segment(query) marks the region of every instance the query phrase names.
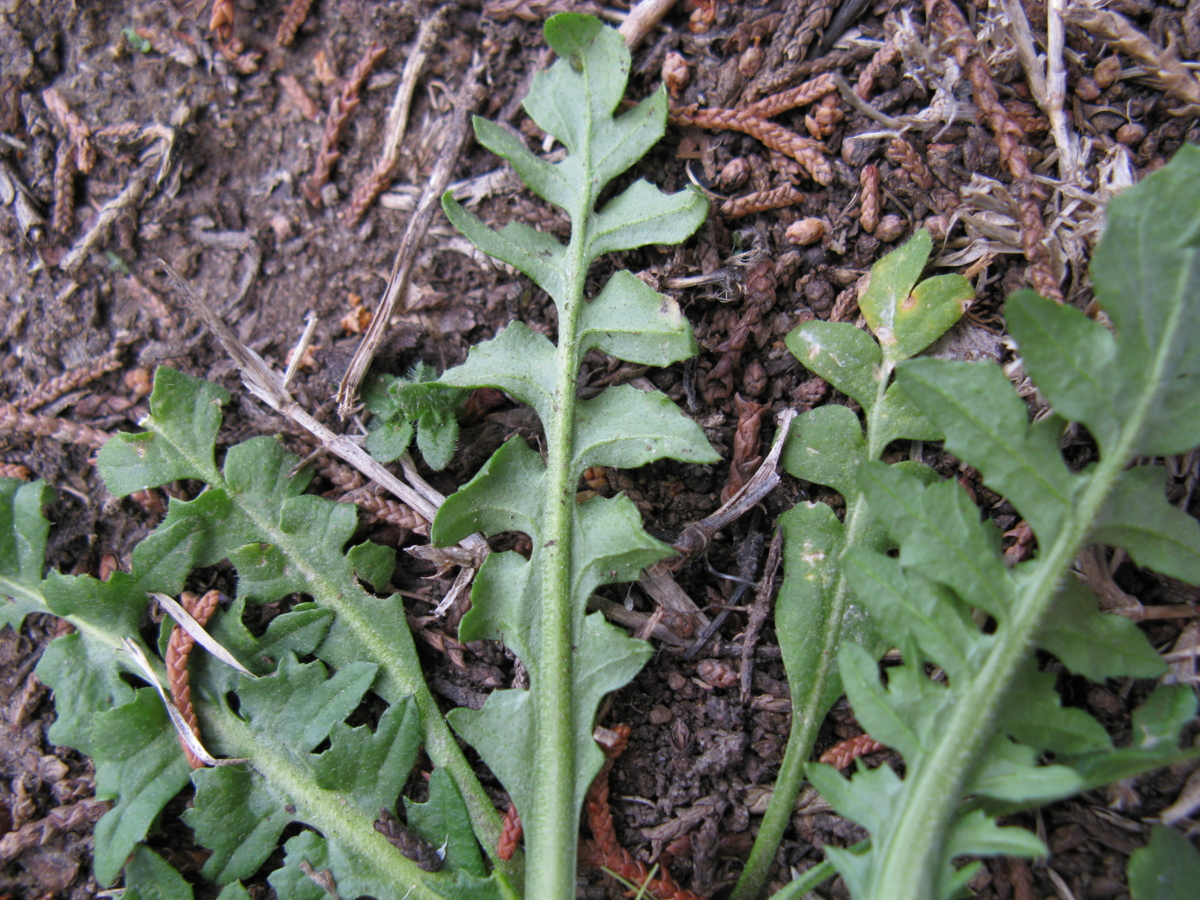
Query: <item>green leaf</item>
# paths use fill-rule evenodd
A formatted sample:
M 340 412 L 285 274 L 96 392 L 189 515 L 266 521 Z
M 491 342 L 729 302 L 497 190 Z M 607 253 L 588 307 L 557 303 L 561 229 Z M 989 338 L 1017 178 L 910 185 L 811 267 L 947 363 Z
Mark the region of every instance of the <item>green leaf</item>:
M 408 825 L 434 846 L 445 848 L 444 866 L 451 871 L 464 871 L 478 878 L 486 877 L 486 870 L 471 828 L 468 814 L 455 785 L 444 769 L 438 768 L 433 771 L 429 779 L 429 800 L 425 803 L 407 803 Z
M 137 435 L 119 433 L 105 444 L 98 455 L 98 467 L 109 491 L 118 497 L 176 480 L 191 478 L 213 483 L 218 477 L 212 452 L 221 420 L 220 407 L 229 402 L 230 396 L 223 388 L 191 377 L 166 367 L 156 370 L 150 402 L 151 414 L 144 423 L 147 430 Z
M 168 863 L 160 855 L 139 844 L 126 866 L 124 900 L 191 900 L 194 896 L 191 885 Z M 220 897 L 232 900 L 233 894 L 228 897 L 223 893 Z
M 515 437 L 506 442 L 485 464 L 475 477 L 444 502 L 431 528 L 431 539 L 435 546 L 449 546 L 478 531 L 488 536 L 511 531 L 527 533 L 536 540 L 542 534 L 536 524 L 536 500 L 545 489 L 545 467 L 537 453 L 530 449 L 521 438 Z
M 787 347 L 804 366 L 856 401 L 869 413 L 877 399 L 882 360 L 879 345 L 866 333 L 848 323 L 830 323 L 819 320 L 811 320 L 801 324 L 784 339 Z
M 1131 854 L 1128 869 L 1128 883 L 1133 900 L 1188 900 L 1195 895 L 1196 885 L 1200 883 L 1200 853 L 1184 835 L 1166 826 L 1157 825 L 1152 828 L 1149 844 Z
M 987 468 L 986 485 L 1008 497 L 1044 541 L 1052 541 L 1072 513 L 1072 498 L 1080 478 L 1070 473 L 1057 446 L 1063 424 L 1053 417 L 1030 427 L 1026 408 L 999 367 L 941 360 L 923 359 L 907 362 L 898 369 L 898 382 L 908 395 L 929 412 L 930 419 L 947 435 L 946 447 L 970 465 Z
M 879 341 L 884 359 L 889 365 L 914 356 L 947 331 L 961 317 L 967 302 L 974 298 L 974 288 L 960 275 L 945 275 L 929 279 L 916 286 L 931 251 L 932 240 L 927 230 L 920 229 L 902 247 L 888 254 L 872 266 L 870 283 L 859 300 L 859 306 L 871 330 Z
M 1095 596 L 1072 576 L 1064 582 L 1042 625 L 1038 640 L 1040 646 L 1057 656 L 1071 671 L 1096 681 L 1123 675 L 1133 677 L 1157 677 L 1165 673 L 1166 665 L 1135 624 L 1124 617 L 1098 612 Z
M 855 476 L 859 466 L 866 458 L 866 444 L 858 416 L 847 407 L 831 403 L 803 414 L 793 420 L 790 433 L 783 454 L 783 464 L 788 473 L 798 478 L 833 488 L 849 501 L 853 501 L 860 493 Z
M 472 347 L 465 363 L 444 373 L 442 380 L 445 384 L 461 387 L 494 387 L 533 407 L 544 421 L 553 414 L 553 401 L 555 391 L 552 381 L 554 346 L 547 338 L 531 330 L 521 322 L 514 321 L 493 339 Z
M 637 364 L 663 366 L 695 356 L 698 348 L 691 329 L 676 301 L 655 291 L 630 272 L 622 270 L 614 273 L 596 298 L 583 309 L 580 327 L 580 345 L 583 350 L 595 348 Z
M 48 611 L 41 590 L 41 585 L 49 523 L 42 514 L 42 508 L 50 501 L 50 492 L 44 482 L 39 481 L 26 484 L 15 479 L 1 478 L 0 483 L 0 597 L 8 597 L 8 602 L 0 598 L 0 629 L 7 623 L 18 629 L 26 614 Z
M 593 399 L 579 403 L 573 440 L 576 451 L 571 468 L 581 472 L 592 466 L 611 466 L 621 468 L 634 468 L 665 457 L 701 464 L 717 462 L 720 458 L 707 443 L 699 426 L 687 418 L 671 400 L 660 392 L 646 393 L 627 384 L 608 389 Z
M 452 418 L 447 422 L 439 422 L 433 414 L 427 414 L 418 421 L 417 443 L 422 455 L 429 466 L 436 471 L 444 469 L 453 457 L 457 445 L 459 430 L 458 422 Z
M 709 203 L 697 188 L 690 186 L 684 191 L 669 195 L 640 179 L 610 201 L 593 219 L 588 230 L 588 252 L 594 256 L 636 248 L 650 244 L 676 244 L 686 239 L 705 221 Z
M 1103 511 L 1097 519 L 1090 535 L 1090 540 L 1126 549 L 1138 565 L 1153 569 L 1165 575 L 1192 583 L 1200 583 L 1200 524 L 1184 511 L 1168 503 L 1164 493 L 1166 474 L 1162 467 L 1150 465 L 1135 466 L 1122 473 Z
M 384 463 L 393 462 L 406 452 L 414 435 L 414 427 L 411 422 L 403 421 L 396 423 L 380 423 L 369 431 L 366 437 L 365 446 L 368 452 L 377 460 Z

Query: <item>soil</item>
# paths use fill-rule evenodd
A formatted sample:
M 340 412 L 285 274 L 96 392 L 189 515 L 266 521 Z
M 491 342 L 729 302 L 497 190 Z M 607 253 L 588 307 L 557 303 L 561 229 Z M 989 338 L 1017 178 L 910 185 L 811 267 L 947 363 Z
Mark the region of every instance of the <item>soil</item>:
M 221 444 L 274 432 L 304 456 L 312 442 L 246 395 L 226 355 L 168 287 L 159 259 L 179 270 L 268 363 L 283 367 L 310 311 L 317 317 L 314 349 L 297 374 L 296 399 L 333 427 L 336 386 L 384 285 L 415 199 L 434 164 L 453 95 L 475 54 L 485 54 L 486 115 L 541 141 L 519 105 L 532 73 L 549 62 L 539 23 L 559 8 L 600 8 L 551 0 L 449 3 L 448 27 L 422 72 L 392 189 L 356 226 L 346 220 L 347 201 L 380 157 L 388 109 L 428 3 L 319 0 L 288 47 L 275 46 L 284 2 L 236 0 L 231 42 L 211 32 L 208 3 L 49 0 L 0 4 L 0 179 L 9 184 L 0 215 L 1 394 L 13 404 L 47 391 L 35 413 L 110 432 L 133 430 L 146 413 L 150 370 L 167 364 L 232 390 Z M 1026 259 L 1011 168 L 988 122 L 969 109 L 949 124 L 907 132 L 908 149 L 852 136 L 889 128 L 843 102 L 813 103 L 774 117 L 779 126 L 824 140 L 832 178 L 819 186 L 802 166 L 741 132 L 673 125 L 639 172 L 668 191 L 696 180 L 715 196 L 711 219 L 684 248 L 623 254 L 603 264 L 640 272 L 679 297 L 702 347 L 696 362 L 653 372 L 590 356 L 581 382 L 589 388 L 647 377 L 701 422 L 724 463 L 596 473 L 591 489 L 632 496 L 653 533 L 672 537 L 719 506 L 734 463 L 740 479 L 771 444 L 775 413 L 838 399 L 785 350 L 783 336 L 808 318 L 856 320 L 855 291 L 870 265 L 924 223 L 948 263 L 970 269 L 979 297 L 947 353 L 1003 358 L 1001 303 L 1010 290 L 1048 282 L 1081 308 L 1090 300 L 1084 265 L 1096 238 L 1099 206 L 1055 191 L 1055 144 L 991 8 L 964 8 L 1003 102 L 1022 127 L 1019 151 L 1046 189 L 1038 203 L 1052 248 Z M 727 618 L 718 641 L 693 658 L 667 643 L 629 687 L 612 697 L 604 720 L 632 726 L 631 745 L 610 776 L 618 834 L 635 856 L 654 861 L 667 849 L 676 879 L 704 896 L 725 896 L 746 858 L 789 732 L 786 679 L 769 622 L 759 643 L 750 702 L 742 702 L 737 678 L 745 611 Z M 833 3 L 717 2 L 711 25 L 681 3 L 634 53 L 629 98 L 646 96 L 680 56 L 691 77 L 673 104 L 731 108 L 829 71 L 856 85 L 888 36 L 911 35 L 904 56 L 876 66 L 868 100 L 887 116 L 917 116 L 937 100 L 969 103 L 972 87 L 963 77 L 928 78 L 918 49 L 934 47 L 921 5 L 884 0 L 867 7 L 841 44 L 819 46 Z M 0 837 L 28 823 L 60 821 L 16 857 L 0 861 L 0 898 L 98 897 L 90 871 L 90 825 L 101 813 L 87 759 L 45 740 L 54 705 L 32 670 L 58 625 L 37 615 L 0 634 Z M 981 898 L 1124 898 L 1127 856 L 1148 840 L 1148 821 L 1175 800 L 1195 766 L 1165 770 L 1017 818 L 1045 836 L 1054 854 L 1048 863 L 989 860 L 971 885 Z M 396 316 L 376 365 L 398 373 L 423 360 L 441 371 L 516 316 L 552 337 L 557 323 L 550 299 L 470 248 L 438 213 L 420 251 L 406 308 Z M 1114 52 L 1081 28 L 1068 27 L 1066 122 L 1091 145 L 1085 169 L 1096 194 L 1162 165 L 1199 131 L 1160 84 Z M 132 548 L 160 519 L 162 496 L 115 501 L 91 465 L 94 449 L 44 434 L 8 432 L 0 461 L 55 488 L 48 567 L 74 574 L 127 565 Z M 730 525 L 678 581 L 702 607 L 731 597 L 738 549 L 759 533 L 769 545 L 778 515 L 803 497 L 840 504 L 835 494 L 786 477 L 755 516 Z M 477 704 L 487 690 L 512 679 L 512 664 L 497 647 L 469 646 L 454 660 L 434 636 L 427 654 L 431 683 L 449 704 Z M 812 795 L 802 796 L 772 872 L 772 890 L 821 859 L 824 844 L 845 846 L 863 835 Z M 495 396 L 462 436 L 460 454 L 445 472 L 425 474 L 444 493 L 461 485 L 508 434 L 537 435 L 536 417 Z M 372 43 L 384 47 L 344 132 L 320 208 L 305 197 L 332 100 Z M 1200 4 L 1111 3 L 1162 48 L 1171 37 L 1185 60 L 1200 57 Z M 561 234 L 567 223 L 509 177 L 493 182 L 474 210 L 491 225 L 520 219 Z M 1128 681 L 1094 685 L 1065 681 L 1064 696 L 1098 716 L 1119 740 L 1148 686 Z M 156 848 L 211 897 L 197 875 L 203 859 L 178 821 L 187 798 L 168 809 Z M 1122 591 L 1151 606 L 1196 602 L 1197 591 L 1124 566 L 1115 575 Z M 47 89 L 55 90 L 91 135 L 97 156 L 90 170 L 68 179 L 71 134 Z M 429 565 L 405 557 L 394 586 L 435 599 L 449 586 Z M 399 545 L 421 544 L 420 534 L 362 513 L 368 539 Z M 722 200 L 792 185 L 792 204 L 750 212 Z M 843 701 L 828 718 L 817 751 L 861 732 Z M 464 180 L 501 169 L 495 157 L 470 143 L 453 172 Z M 1180 616 L 1145 625 L 1155 647 L 1173 648 L 1190 620 Z M 968 472 L 961 476 L 1003 528 L 1018 523 Z M 871 166 L 879 176 L 880 222 L 868 231 L 863 217 Z M 1182 500 L 1196 478 L 1194 455 L 1172 467 L 1171 490 Z M 636 590 L 611 591 L 610 598 L 649 613 L 652 603 Z M 935 445 L 923 457 L 947 475 L 961 472 Z M 1046 32 L 1044 5 L 1025 2 L 1035 34 Z M 52 379 L 84 366 L 91 376 L 64 386 Z M 274 896 L 264 878 L 250 887 L 256 899 Z M 170 137 L 170 157 L 145 155 Z M 708 283 L 680 287 L 680 279 L 700 274 Z M 753 435 L 754 403 L 767 408 Z M 315 489 L 343 493 L 326 477 Z

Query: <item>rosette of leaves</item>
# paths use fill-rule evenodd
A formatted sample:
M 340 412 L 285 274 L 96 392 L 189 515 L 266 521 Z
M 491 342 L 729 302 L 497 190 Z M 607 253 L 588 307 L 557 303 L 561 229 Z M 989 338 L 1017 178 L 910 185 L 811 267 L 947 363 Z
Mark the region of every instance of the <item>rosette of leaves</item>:
M 594 297 L 585 292 L 590 264 L 605 253 L 654 244 L 676 244 L 694 232 L 706 216 L 707 202 L 693 189 L 669 195 L 639 179 L 596 206 L 606 186 L 641 158 L 664 133 L 668 102 L 662 90 L 617 117 L 631 59 L 619 34 L 588 16 L 561 13 L 546 22 L 545 37 L 560 59 L 535 79 L 524 106 L 534 121 L 568 148 L 565 160 L 545 162 L 501 126 L 476 118 L 476 135 L 483 145 L 506 159 L 537 194 L 568 212 L 573 228 L 568 245 L 518 222 L 493 232 L 446 194 L 443 205 L 450 221 L 481 249 L 521 270 L 550 295 L 557 308 L 557 343 L 517 321 L 471 351 L 466 363 L 445 373 L 441 382 L 457 387 L 496 387 L 537 410 L 545 430 L 542 455 L 517 438 L 502 446 L 471 482 L 444 503 L 430 531 L 434 544 L 451 544 L 474 532 L 525 532 L 532 540 L 529 560 L 514 552 L 491 554 L 476 576 L 472 609 L 459 626 L 461 640 L 500 639 L 521 659 L 529 674 L 529 689 L 495 691 L 481 710 L 452 710 L 450 720 L 504 784 L 523 820 L 526 851 L 526 896 L 563 899 L 574 895 L 577 831 L 583 798 L 603 759 L 592 737 L 595 711 L 603 694 L 627 684 L 651 654 L 650 646 L 584 610 L 588 595 L 599 585 L 635 579 L 640 570 L 674 553 L 643 530 L 636 506 L 626 496 L 575 503 L 580 476 L 589 466 L 635 467 L 665 457 L 703 464 L 718 459 L 699 429 L 664 396 L 621 385 L 583 402 L 575 394 L 581 362 L 591 348 L 640 364 L 665 365 L 696 353 L 694 336 L 676 304 L 624 270 L 614 274 Z
M 975 291 L 962 275 L 948 274 L 920 280 L 932 247 L 931 236 L 923 228 L 901 247 L 876 262 L 859 304 L 870 333 L 850 324 L 812 320 L 801 324 L 785 338 L 788 348 L 804 366 L 860 405 L 863 418 L 848 406 L 830 403 L 795 418 L 783 456 L 783 467 L 795 477 L 836 490 L 845 501 L 844 521 L 825 503 L 801 503 L 783 515 L 785 577 L 775 607 L 776 628 L 788 677 L 793 714 L 787 747 L 773 795 L 734 897 L 756 898 L 768 873 L 803 780 L 803 767 L 811 753 L 821 722 L 842 691 L 837 665 L 837 648 L 844 640 L 858 643 L 875 659 L 887 649 L 856 598 L 840 562 L 847 548 L 859 546 L 884 551 L 891 546 L 855 477 L 862 463 L 879 459 L 892 440 L 940 440 L 941 432 L 921 413 L 892 377 L 897 364 L 923 351 L 957 322 Z M 907 462 L 897 464 L 925 478 L 935 477 L 929 468 Z
M 826 850 L 855 898 L 927 899 L 959 896 L 978 863 L 954 868 L 960 855 L 1045 855 L 1046 848 L 1033 832 L 999 825 L 994 818 L 1196 755 L 1178 748 L 1178 731 L 1197 711 L 1193 690 L 1183 685 L 1159 686 L 1133 715 L 1131 745 L 1116 749 L 1101 724 L 1083 710 L 1061 706 L 1053 672 L 1040 670 L 1033 650 L 1047 651 L 1071 672 L 1094 679 L 1164 675 L 1166 666 L 1133 622 L 1097 611 L 1096 600 L 1070 570 L 1082 548 L 1097 543 L 1125 549 L 1136 564 L 1191 583 L 1200 583 L 1200 526 L 1164 498 L 1165 470 L 1154 458 L 1186 452 L 1200 440 L 1200 210 L 1200 149 L 1185 145 L 1169 165 L 1113 200 L 1091 267 L 1096 299 L 1110 326 L 1027 291 L 1010 297 L 1005 313 L 1026 370 L 1055 413 L 1030 424 L 1026 406 L 996 365 L 917 359 L 898 367 L 898 384 L 946 436 L 946 447 L 980 472 L 987 487 L 1009 498 L 1037 538 L 1037 558 L 1006 568 L 998 533 L 955 482 L 926 483 L 907 471 L 870 462 L 859 469 L 858 488 L 900 554 L 893 557 L 867 547 L 851 548 L 842 561 L 857 598 L 905 660 L 881 681 L 874 656 L 856 644 L 843 642 L 838 659 L 848 697 L 863 728 L 904 755 L 903 780 L 887 765 L 846 779 L 827 766 L 809 765 L 808 777 L 834 807 L 870 830 L 870 847 L 861 851 Z M 1067 467 L 1058 443 L 1068 420 L 1082 424 L 1095 441 L 1099 460 L 1078 472 Z M 972 610 L 983 611 L 994 625 L 981 629 Z
M 437 383 L 437 372 L 425 363 L 417 363 L 406 378 L 391 376 L 379 376 L 371 382 L 363 397 L 365 408 L 374 415 L 364 445 L 374 458 L 385 463 L 394 461 L 407 451 L 415 432 L 418 446 L 427 464 L 436 471 L 443 469 L 453 457 L 459 433 L 457 415 L 469 392 Z
M 512 897 L 503 872 L 487 873 L 477 841 L 494 848 L 499 820 L 427 688 L 399 597 L 377 597 L 362 586 L 387 587 L 395 561 L 394 550 L 369 543 L 347 547 L 358 525 L 355 507 L 304 494 L 312 473 L 289 474 L 298 461 L 273 438 L 257 438 L 232 447 L 218 466 L 214 445 L 228 393 L 218 387 L 160 367 L 144 433 L 116 435 L 101 451 L 98 468 L 116 496 L 186 478 L 208 485 L 193 501 L 172 500 L 165 520 L 133 550 L 131 572 L 117 572 L 105 583 L 89 576 L 41 575 L 48 525 L 40 512 L 49 495 L 44 485 L 0 480 L 0 592 L 13 599 L 0 605 L 2 620 L 17 624 L 29 612 L 49 612 L 70 621 L 76 631 L 51 642 L 36 672 L 55 692 L 57 717 L 49 739 L 88 754 L 95 763 L 97 795 L 116 804 L 95 827 L 95 875 L 102 885 L 111 885 L 123 870 L 130 895 L 191 898 L 191 887 L 141 843 L 171 799 L 191 781 L 196 795 L 186 819 L 211 854 L 202 872 L 230 899 L 246 895 L 238 882 L 254 874 L 278 848 L 286 827 L 295 823 L 306 829 L 284 842 L 285 864 L 269 876 L 280 898 L 321 898 L 326 894 L 303 870 L 326 871 L 344 896 Z M 135 641 L 165 684 L 161 652 L 171 620 L 156 641 L 145 636 L 150 591 L 178 595 L 194 570 L 228 559 L 238 571 L 237 598 L 207 629 L 257 677 L 246 677 L 197 651 L 192 662 L 192 695 L 206 748 L 218 757 L 248 759 L 246 765 L 190 770 L 160 698 L 133 663 L 122 642 Z M 424 872 L 373 829 L 380 810 L 406 807 L 409 825 L 446 854 L 442 873 Z M 262 637 L 253 637 L 240 621 L 246 604 L 278 601 L 295 593 L 310 599 L 273 620 Z M 400 796 L 422 744 L 435 763 L 429 804 L 406 804 Z M 381 709 L 374 727 L 346 723 L 371 691 Z

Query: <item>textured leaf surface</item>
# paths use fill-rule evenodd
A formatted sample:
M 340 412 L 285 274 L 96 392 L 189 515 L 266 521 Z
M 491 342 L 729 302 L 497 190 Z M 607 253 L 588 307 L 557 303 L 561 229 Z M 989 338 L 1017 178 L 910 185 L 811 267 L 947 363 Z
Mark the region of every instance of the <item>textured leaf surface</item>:
M 0 482 L 0 629 L 7 623 L 18 629 L 26 614 L 46 611 L 41 585 L 49 523 L 42 514 L 42 507 L 49 502 L 50 492 L 43 482 L 23 483 L 15 479 L 3 478 Z
M 1133 900 L 1188 900 L 1195 896 L 1196 886 L 1200 884 L 1200 853 L 1185 836 L 1168 827 L 1157 825 L 1152 828 L 1150 840 L 1147 846 L 1131 854 L 1128 870 L 1128 883 Z
M 530 896 L 565 896 L 574 890 L 575 833 L 583 796 L 603 759 L 592 738 L 593 718 L 602 695 L 627 683 L 648 658 L 649 646 L 584 611 L 590 591 L 603 584 L 636 579 L 640 570 L 674 552 L 644 532 L 635 506 L 626 497 L 575 504 L 578 479 L 589 466 L 635 467 L 667 457 L 698 463 L 718 460 L 700 428 L 663 395 L 621 385 L 581 402 L 576 384 L 584 354 L 594 348 L 628 362 L 664 365 L 695 353 L 695 340 L 677 305 L 627 272 L 619 272 L 592 298 L 586 296 L 589 265 L 603 253 L 686 239 L 706 217 L 708 202 L 695 189 L 667 195 L 640 178 L 598 204 L 608 182 L 634 165 L 663 134 L 668 106 L 663 90 L 617 116 L 631 60 L 620 34 L 587 16 L 560 14 L 546 22 L 546 40 L 561 58 L 535 77 L 524 106 L 536 123 L 570 151 L 559 163 L 541 160 L 503 129 L 476 119 L 479 141 L 506 158 L 539 195 L 564 209 L 572 220 L 569 245 L 515 222 L 494 233 L 446 194 L 442 203 L 451 221 L 482 250 L 519 268 L 550 294 L 557 307 L 557 344 L 516 321 L 442 377 L 454 387 L 496 387 L 534 408 L 543 422 L 542 457 L 518 438 L 507 443 L 461 491 L 443 504 L 430 532 L 435 543 L 448 544 L 475 532 L 522 531 L 531 537 L 530 559 L 511 553 L 490 555 L 476 576 L 471 609 L 460 624 L 460 639 L 500 639 L 520 658 L 529 674 L 530 689 L 493 692 L 481 710 L 454 709 L 449 719 L 498 776 L 521 812 L 528 861 L 526 890 Z
M 814 767 L 811 774 L 836 808 L 866 824 L 872 835 L 868 850 L 829 854 L 857 899 L 951 897 L 962 875 L 951 862 L 959 855 L 1044 853 L 1033 834 L 994 825 L 994 817 L 1180 760 L 1179 731 L 1196 707 L 1192 691 L 1160 688 L 1135 715 L 1134 745 L 1116 750 L 1102 725 L 1081 709 L 1064 706 L 1054 689 L 1056 674 L 1037 670 L 1034 646 L 1053 652 L 1073 671 L 1095 678 L 1160 675 L 1164 664 L 1131 622 L 1097 612 L 1095 601 L 1068 571 L 1082 547 L 1096 539 L 1128 549 L 1137 562 L 1196 580 L 1197 524 L 1164 501 L 1162 470 L 1149 465 L 1127 468 L 1133 457 L 1183 451 L 1200 438 L 1181 393 L 1197 369 L 1200 302 L 1196 245 L 1200 220 L 1195 205 L 1176 201 L 1200 188 L 1200 150 L 1185 147 L 1167 169 L 1114 200 L 1093 267 L 1097 298 L 1114 325 L 1112 332 L 1073 310 L 1025 293 L 1009 302 L 1009 323 L 1028 372 L 1059 415 L 1085 424 L 1100 446 L 1100 461 L 1081 473 L 1070 472 L 1058 449 L 1061 419 L 1028 425 L 1025 408 L 997 367 L 929 360 L 912 361 L 899 366 L 898 383 L 946 435 L 946 445 L 980 471 L 986 484 L 1006 495 L 1033 528 L 1038 556 L 1009 569 L 1003 565 L 997 532 L 953 481 L 925 486 L 900 469 L 869 462 L 858 470 L 863 492 L 874 515 L 901 549 L 896 559 L 859 550 L 846 556 L 857 595 L 905 659 L 881 683 L 870 656 L 850 645 L 839 654 L 847 694 L 860 720 L 872 735 L 900 749 L 905 758 L 905 779 L 863 772 L 847 782 Z M 988 635 L 968 616 L 971 608 L 985 609 L 996 622 Z M 928 677 L 928 662 L 942 666 L 949 677 L 943 685 Z M 1054 753 L 1055 765 L 1037 764 L 1045 752 Z

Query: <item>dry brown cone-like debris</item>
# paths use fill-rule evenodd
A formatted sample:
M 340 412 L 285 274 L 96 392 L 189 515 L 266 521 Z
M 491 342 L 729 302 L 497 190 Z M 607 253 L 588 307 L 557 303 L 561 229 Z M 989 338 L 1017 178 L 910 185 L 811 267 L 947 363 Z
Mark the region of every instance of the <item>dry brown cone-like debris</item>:
M 81 444 L 99 449 L 107 442 L 109 435 L 90 426 L 79 424 L 60 418 L 35 415 L 24 412 L 11 405 L 0 406 L 0 434 L 25 434 L 37 437 L 48 437 L 61 442 Z
M 760 434 L 763 415 L 769 410 L 771 404 L 761 404 L 745 399 L 739 394 L 734 394 L 734 405 L 738 418 L 734 438 L 733 454 L 730 465 L 730 479 L 721 492 L 721 503 L 726 502 L 741 489 L 762 463 Z
M 75 223 L 74 207 L 75 177 L 77 171 L 75 159 L 75 148 L 65 141 L 59 144 L 56 151 L 55 171 L 53 176 L 54 202 L 52 217 L 52 229 L 57 233 L 65 236 L 73 231 Z
M 788 183 L 766 191 L 760 191 L 724 201 L 719 209 L 725 218 L 738 218 L 769 210 L 788 207 L 802 202 L 805 195 Z
M 768 147 L 792 158 L 802 164 L 814 180 L 823 185 L 827 185 L 833 182 L 833 171 L 824 154 L 825 147 L 821 143 L 794 133 L 746 109 L 703 108 L 694 105 L 670 110 L 669 117 L 670 124 L 686 127 L 693 126 L 708 129 L 718 129 L 739 131 L 754 137 Z
M 787 4 L 784 15 L 767 52 L 764 63 L 756 80 L 745 92 L 747 99 L 772 93 L 803 75 L 807 48 L 813 39 L 830 21 L 837 3 L 833 0 L 810 0 L 806 3 Z
M 27 822 L 19 828 L 12 830 L 0 838 L 0 859 L 11 861 L 27 850 L 44 844 L 56 835 L 81 830 L 93 825 L 112 807 L 110 802 L 88 798 L 73 804 L 54 808 L 42 819 Z
M 372 517 L 420 534 L 427 534 L 429 523 L 420 515 L 403 503 L 383 497 L 364 488 L 363 479 L 357 471 L 327 456 L 323 456 L 316 461 L 315 466 L 318 473 L 346 491 L 337 502 L 353 502 Z
M 20 480 L 25 481 L 29 479 L 31 475 L 30 471 L 25 465 L 10 463 L 0 463 L 0 477 L 14 478 Z
M 860 225 L 868 233 L 874 232 L 879 222 L 881 208 L 880 187 L 880 173 L 878 167 L 873 164 L 865 164 L 860 172 L 861 198 Z
M 645 895 L 661 900 L 704 900 L 701 896 L 678 885 L 664 867 L 659 867 L 655 878 L 645 864 L 635 859 L 617 840 L 610 807 L 608 776 L 614 761 L 623 753 L 628 741 L 630 730 L 628 725 L 620 724 L 613 729 L 617 740 L 609 747 L 604 747 L 606 761 L 590 787 L 585 799 L 586 819 L 594 837 L 583 842 L 581 858 L 585 864 L 598 869 L 606 869 L 625 881 L 645 891 Z
M 987 121 L 994 135 L 1002 159 L 1011 175 L 1020 210 L 1022 250 L 1025 258 L 1031 262 L 1029 273 L 1033 288 L 1046 297 L 1062 302 L 1063 296 L 1053 271 L 1048 249 L 1043 242 L 1046 227 L 1038 204 L 1044 197 L 1044 191 L 1034 179 L 1024 151 L 1024 130 L 1000 102 L 994 80 L 986 61 L 978 51 L 974 36 L 960 10 L 949 0 L 926 0 L 926 16 L 931 25 L 953 40 L 953 54 L 958 65 L 965 71 L 972 86 L 975 104 Z
M 120 368 L 124 345 L 120 345 L 109 350 L 105 355 L 94 361 L 67 371 L 40 385 L 27 396 L 13 404 L 17 409 L 28 412 L 52 402 L 62 396 L 89 384 L 109 372 Z
M 228 44 L 232 38 L 235 14 L 236 10 L 234 0 L 214 0 L 209 23 L 209 29 L 214 32 L 221 43 Z
M 865 734 L 839 742 L 823 753 L 818 761 L 824 764 L 830 764 L 839 769 L 844 769 L 858 758 L 879 750 L 887 749 L 886 745 L 880 743 Z
M 746 111 L 762 118 L 769 119 L 789 110 L 812 103 L 837 91 L 836 78 L 830 73 L 826 73 L 790 89 L 766 97 L 746 107 Z
M 891 140 L 886 152 L 887 159 L 902 168 L 922 190 L 928 192 L 934 187 L 934 177 L 926 164 L 914 147 L 905 138 L 897 137 Z
M 316 207 L 322 206 L 321 190 L 328 181 L 333 167 L 341 156 L 336 148 L 346 125 L 360 102 L 359 94 L 376 62 L 385 54 L 386 48 L 380 44 L 372 44 L 348 76 L 339 95 L 333 99 L 322 138 L 313 173 L 303 187 L 304 196 Z
M 893 38 L 889 38 L 875 53 L 860 75 L 854 87 L 854 93 L 864 100 L 868 99 L 874 87 L 875 82 L 884 66 L 891 65 L 899 61 L 901 56 L 900 51 Z
M 173 702 L 197 739 L 200 735 L 198 720 L 191 700 L 190 683 L 187 665 L 195 639 L 176 623 L 169 638 L 164 660 L 168 675 L 168 680 Z M 214 589 L 199 597 L 189 592 L 181 594 L 181 605 L 202 628 L 218 607 L 220 593 Z M 204 768 L 206 764 L 194 755 L 190 748 L 180 739 L 181 744 L 192 769 Z
M 291 0 L 278 27 L 275 39 L 276 47 L 285 47 L 290 45 L 307 17 L 313 0 Z
M 507 861 L 512 859 L 523 836 L 523 827 L 515 806 L 510 802 L 503 819 L 502 828 L 498 842 L 497 855 L 500 860 Z

